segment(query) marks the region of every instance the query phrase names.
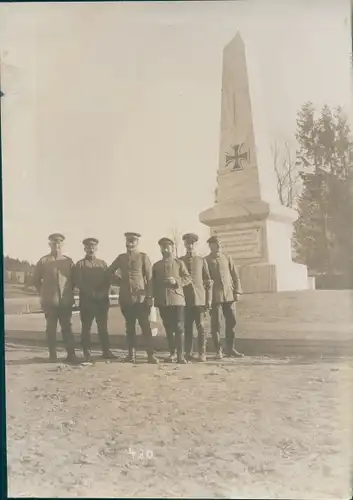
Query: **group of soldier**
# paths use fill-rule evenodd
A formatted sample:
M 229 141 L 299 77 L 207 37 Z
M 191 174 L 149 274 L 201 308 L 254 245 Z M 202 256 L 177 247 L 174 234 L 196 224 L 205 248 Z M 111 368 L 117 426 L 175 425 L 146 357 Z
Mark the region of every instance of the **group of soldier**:
M 117 357 L 111 352 L 107 325 L 110 301 L 109 292 L 112 284 L 119 285 L 119 305 L 125 320 L 128 351 L 125 361 L 134 363 L 136 359 L 136 324 L 139 323 L 144 339 L 148 362 L 157 364 L 150 321 L 150 312 L 153 305 L 158 308 L 168 341 L 169 356 L 165 361 L 183 363 L 195 361 L 206 362 L 206 346 L 205 323 L 208 313 L 211 319 L 211 332 L 217 358 L 243 356 L 235 349 L 236 305 L 241 289 L 238 273 L 231 257 L 223 253 L 220 239 L 214 235 L 207 240 L 211 251 L 205 258 L 196 254 L 198 236 L 193 233 L 184 234 L 183 239 L 186 251 L 184 256 L 176 258 L 174 242 L 165 236 L 158 241 L 163 258 L 152 266 L 149 256 L 139 250 L 140 233 L 127 232 L 126 237 L 126 252 L 119 255 L 110 266 L 97 257 L 98 240 L 94 238 L 83 239 L 85 257 L 75 263 L 61 252 L 65 237 L 58 233 L 49 235 L 50 253 L 39 260 L 35 267 L 33 283 L 39 293 L 46 320 L 46 329 L 50 362 L 57 361 L 56 333 L 59 321 L 67 354 L 66 362 L 76 364 L 81 362 L 76 354 L 71 324 L 75 287 L 79 292 L 79 309 L 82 328 L 81 333 L 82 350 L 85 361 L 92 361 L 91 348 L 91 327 L 95 319 L 104 359 L 112 359 Z M 225 321 L 225 350 L 223 354 L 220 340 L 221 318 L 222 313 Z M 198 356 L 193 356 L 193 331 L 195 323 L 198 335 Z

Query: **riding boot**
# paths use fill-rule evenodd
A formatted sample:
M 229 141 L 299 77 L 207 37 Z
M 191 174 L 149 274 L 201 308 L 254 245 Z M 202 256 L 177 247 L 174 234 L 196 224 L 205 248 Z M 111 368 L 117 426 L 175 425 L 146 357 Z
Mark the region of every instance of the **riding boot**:
M 152 335 L 149 331 L 144 335 L 146 344 L 146 350 L 148 361 L 148 363 L 154 364 L 158 364 L 159 362 L 158 358 L 155 355 L 155 350 L 153 344 L 153 339 Z
M 172 363 L 176 361 L 177 359 L 177 357 L 175 351 L 173 353 L 172 351 L 166 359 L 165 357 L 165 362 L 169 362 Z
M 67 356 L 65 360 L 66 363 L 72 364 L 77 365 L 75 364 L 80 364 L 80 361 L 78 357 L 77 357 L 74 348 L 73 350 L 69 348 L 67 350 Z
M 73 335 L 71 328 L 66 329 L 62 329 L 62 333 L 67 353 L 66 362 L 73 364 L 77 364 L 80 362 L 76 355 L 75 348 L 75 343 Z
M 166 331 L 167 340 L 170 356 L 174 356 L 175 354 L 176 348 L 175 341 L 174 332 L 168 328 Z
M 148 363 L 153 364 L 159 364 L 159 360 L 158 359 L 155 355 L 154 353 L 148 353 Z
M 186 362 L 186 360 L 184 356 L 184 335 L 182 331 L 180 332 L 176 332 L 176 341 L 177 359 L 177 363 L 181 364 L 185 364 Z
M 185 329 L 185 338 L 184 336 L 185 342 L 185 358 L 189 360 L 193 359 L 192 358 L 192 354 L 193 348 L 192 350 L 193 344 L 193 333 L 192 328 L 188 327 L 190 328 Z
M 56 340 L 56 332 L 48 332 L 47 330 L 47 337 L 49 353 L 49 360 L 50 362 L 54 362 L 57 361 L 57 357 Z
M 202 362 L 206 361 L 206 337 L 204 333 L 203 332 L 198 334 L 198 342 L 199 352 L 199 356 L 198 360 Z
M 92 355 L 90 349 L 84 348 L 83 351 L 83 355 L 86 362 L 92 362 L 93 360 Z
M 124 358 L 124 362 L 136 363 L 136 352 L 135 348 L 131 347 L 129 347 L 128 350 L 128 355 Z
M 223 354 L 221 345 L 220 340 L 220 336 L 219 332 L 214 332 L 216 333 L 212 333 L 213 340 L 216 353 L 216 357 L 217 359 L 221 359 L 223 358 Z
M 74 341 L 72 333 L 71 334 L 67 334 L 66 339 L 65 345 L 67 353 L 66 362 L 73 364 L 79 364 L 80 362 L 76 355 Z
M 237 358 L 245 356 L 234 348 L 235 340 L 235 334 L 234 330 L 229 330 L 231 331 L 226 332 L 226 347 L 227 345 L 226 356 L 228 357 L 232 357 Z

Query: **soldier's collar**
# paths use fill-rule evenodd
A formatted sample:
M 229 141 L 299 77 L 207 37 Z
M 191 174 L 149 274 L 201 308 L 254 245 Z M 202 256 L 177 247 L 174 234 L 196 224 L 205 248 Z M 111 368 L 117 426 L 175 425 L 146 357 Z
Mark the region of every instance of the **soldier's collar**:
M 62 257 L 64 255 L 60 252 L 50 252 L 50 255 L 55 258 L 57 259 Z

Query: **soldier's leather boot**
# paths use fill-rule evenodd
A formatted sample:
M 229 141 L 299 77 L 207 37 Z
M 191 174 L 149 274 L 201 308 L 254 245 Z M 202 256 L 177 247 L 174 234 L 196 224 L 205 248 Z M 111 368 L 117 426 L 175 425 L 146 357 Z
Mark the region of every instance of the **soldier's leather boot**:
M 172 363 L 176 361 L 177 359 L 176 353 L 175 352 L 171 352 L 169 356 L 165 360 L 165 362 L 169 362 Z
M 56 347 L 55 347 L 51 345 L 49 347 L 49 362 L 54 363 L 57 361 L 57 356 Z
M 216 352 L 216 359 L 223 359 L 223 354 L 221 345 L 220 340 L 220 334 L 218 333 L 214 333 L 213 336 L 213 340 Z
M 56 338 L 56 333 L 50 332 L 51 333 L 47 333 L 48 340 L 49 356 L 49 362 L 56 362 L 57 360 Z
M 183 354 L 182 353 L 178 353 L 177 356 L 177 363 L 180 364 L 186 364 L 187 362 Z
M 136 361 L 136 352 L 135 348 L 129 348 L 129 350 L 128 355 L 124 358 L 124 362 L 135 363 Z
M 152 353 L 148 354 L 148 363 L 153 364 L 159 364 L 159 361 L 157 357 Z
M 50 352 L 49 355 L 49 362 L 52 363 L 56 363 L 58 358 L 57 357 L 57 353 L 55 352 Z
M 102 357 L 107 360 L 112 360 L 117 358 L 117 356 L 109 349 L 104 349 L 102 353 Z
M 185 353 L 185 360 L 188 362 L 192 362 L 196 361 L 196 358 L 191 354 L 187 353 L 186 355 Z
M 200 334 L 199 337 L 199 354 L 198 361 L 200 362 L 204 362 L 207 360 L 206 353 L 206 339 L 205 334 Z
M 216 359 L 219 360 L 223 359 L 223 352 L 221 347 L 219 347 L 219 348 L 216 352 Z
M 72 350 L 68 351 L 67 358 L 66 356 L 65 362 L 69 364 L 76 365 L 80 364 L 80 360 L 79 359 L 76 355 L 75 351 L 70 351 Z
M 83 349 L 83 353 L 84 359 L 86 362 L 93 362 L 93 358 L 90 350 L 88 349 Z
M 245 357 L 244 356 L 244 354 L 239 352 L 234 348 L 230 349 L 229 349 L 226 354 L 228 357 L 237 358 Z

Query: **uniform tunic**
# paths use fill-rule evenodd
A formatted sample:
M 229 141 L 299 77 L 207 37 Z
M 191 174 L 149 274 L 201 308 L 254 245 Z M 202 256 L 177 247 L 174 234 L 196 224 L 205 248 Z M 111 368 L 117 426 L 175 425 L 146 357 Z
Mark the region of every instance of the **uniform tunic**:
M 231 257 L 224 254 L 219 254 L 215 255 L 209 254 L 206 258 L 211 278 L 213 282 L 212 301 L 215 304 L 219 304 L 227 302 L 233 302 L 235 299 L 235 294 L 241 293 L 241 287 L 238 272 Z
M 142 252 L 127 252 L 129 253 L 120 254 L 111 265 L 108 270 L 112 274 L 119 271 L 118 284 L 120 286 L 119 295 L 119 302 L 122 307 L 144 302 L 146 297 L 152 297 L 152 268 L 150 260 L 146 254 Z
M 109 294 L 110 284 L 107 271 L 108 267 L 105 261 L 97 258 L 90 259 L 86 257 L 76 263 L 74 274 L 74 280 L 75 286 L 79 289 L 80 303 L 85 301 L 96 300 L 109 300 Z
M 192 281 L 191 283 L 184 287 L 184 292 L 186 304 L 187 307 L 192 306 L 205 306 L 209 298 L 208 295 L 211 291 L 212 283 L 206 259 L 197 255 L 186 255 L 181 258 L 190 274 Z
M 157 262 L 153 266 L 153 293 L 155 301 L 155 305 L 158 307 L 173 306 L 185 306 L 185 299 L 183 287 L 184 287 L 192 283 L 192 279 L 183 261 L 179 259 L 172 257 L 173 258 L 163 259 Z M 171 285 L 165 282 L 165 279 L 172 277 L 176 280 L 176 285 Z
M 64 255 L 55 256 L 50 254 L 41 258 L 38 262 L 35 267 L 33 278 L 33 283 L 39 292 L 41 304 L 44 310 L 49 307 L 56 307 L 61 306 L 72 307 L 74 301 L 73 290 L 74 286 L 73 277 L 74 264 L 72 259 Z

